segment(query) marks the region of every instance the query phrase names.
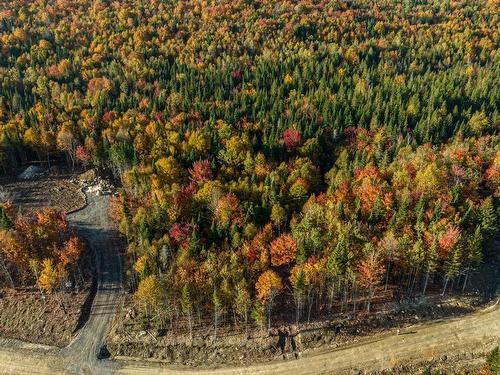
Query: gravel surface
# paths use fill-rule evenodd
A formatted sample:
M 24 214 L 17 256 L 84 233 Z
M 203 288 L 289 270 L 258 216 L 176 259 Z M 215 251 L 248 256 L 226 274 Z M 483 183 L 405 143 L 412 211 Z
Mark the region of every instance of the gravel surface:
M 98 271 L 98 285 L 88 320 L 75 339 L 61 353 L 69 362 L 69 371 L 76 373 L 88 373 L 93 374 L 98 373 L 99 362 L 96 357 L 104 342 L 117 307 L 121 299 L 121 263 L 118 249 L 120 245 L 119 237 L 108 216 L 109 195 L 88 195 L 87 200 L 87 207 L 68 216 L 70 223 L 78 229 L 78 233 L 87 239 L 92 249 L 96 254 L 96 263 Z

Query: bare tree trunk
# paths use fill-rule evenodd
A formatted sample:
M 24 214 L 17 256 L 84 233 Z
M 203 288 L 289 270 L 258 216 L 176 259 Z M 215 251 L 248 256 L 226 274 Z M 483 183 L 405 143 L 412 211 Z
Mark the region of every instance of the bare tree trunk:
M 335 283 L 333 280 L 330 286 L 329 293 L 328 299 L 329 298 L 328 306 L 328 310 L 331 312 L 333 306 L 333 302 L 335 290 Z
M 341 299 L 341 313 L 343 312 L 344 304 L 347 299 L 347 288 L 346 283 L 344 280 L 343 291 L 343 295 Z
M 389 272 L 390 272 L 391 262 L 388 262 L 387 265 L 385 281 L 385 285 L 384 290 L 386 291 L 388 286 Z
M 449 279 L 447 276 L 445 279 L 445 281 L 442 293 L 441 295 L 444 296 L 445 294 Z
M 469 273 L 469 272 L 468 270 L 465 274 L 464 282 L 463 284 L 462 291 L 465 291 L 468 279 Z
M 309 302 L 308 311 L 308 315 L 307 322 L 310 323 L 311 311 L 312 311 L 313 301 L 311 301 Z
M 352 292 L 353 310 L 353 314 L 357 313 L 356 312 L 357 304 L 357 292 L 356 283 L 355 285 L 354 283 Z
M 369 315 L 371 307 L 371 302 L 373 295 L 373 287 L 370 287 L 368 295 L 367 306 L 367 312 Z
M 245 330 L 245 334 L 247 338 L 248 336 L 248 311 L 249 310 L 245 309 L 244 316 Z
M 218 319 L 218 310 L 217 306 L 214 306 L 214 338 L 217 339 L 217 335 Z
M 15 287 L 12 276 L 11 275 L 5 263 L 2 255 L 0 253 L 0 265 L 9 283 L 11 288 L 13 288 Z
M 270 330 L 271 326 L 271 321 L 272 305 L 272 301 L 271 299 L 268 303 L 268 330 Z
M 423 290 L 422 295 L 425 295 L 428 283 L 429 277 L 429 272 L 427 272 L 425 278 Z
M 189 333 L 191 341 L 193 339 L 192 326 L 192 312 L 189 312 L 187 315 L 188 319 Z

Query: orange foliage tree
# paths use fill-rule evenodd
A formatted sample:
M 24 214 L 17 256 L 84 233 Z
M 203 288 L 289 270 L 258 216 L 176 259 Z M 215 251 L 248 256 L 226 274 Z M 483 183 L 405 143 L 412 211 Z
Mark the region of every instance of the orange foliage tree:
M 297 255 L 297 244 L 293 237 L 289 234 L 283 234 L 277 238 L 272 242 L 270 246 L 271 254 L 271 262 L 273 266 L 289 265 L 296 259 Z
M 282 281 L 279 275 L 272 270 L 268 270 L 261 274 L 256 283 L 256 288 L 257 298 L 263 303 L 267 306 L 268 316 L 268 327 L 271 328 L 271 317 L 273 301 L 283 287 Z

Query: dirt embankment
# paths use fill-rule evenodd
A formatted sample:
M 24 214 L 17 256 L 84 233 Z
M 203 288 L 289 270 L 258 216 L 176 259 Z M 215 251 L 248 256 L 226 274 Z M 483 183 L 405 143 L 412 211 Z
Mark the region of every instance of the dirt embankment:
M 295 357 L 292 341 L 292 336 L 299 356 L 318 351 L 336 349 L 365 339 L 371 335 L 392 332 L 425 322 L 464 315 L 474 311 L 479 306 L 478 295 L 458 298 L 450 298 L 436 303 L 435 298 L 430 298 L 423 302 L 398 307 L 391 312 L 369 314 L 361 313 L 355 316 L 348 314 L 340 315 L 333 319 L 290 327 L 290 335 L 285 338 L 279 336 L 276 329 L 270 333 L 254 327 L 246 332 L 243 327 L 236 331 L 233 326 L 219 328 L 217 339 L 213 335 L 213 329 L 209 320 L 196 331 L 191 341 L 187 333 L 180 333 L 179 330 L 162 332 L 142 329 L 131 305 L 115 317 L 115 325 L 108 341 L 108 348 L 113 356 L 138 358 L 159 361 L 172 365 L 184 367 L 209 367 L 227 365 L 248 365 L 258 362 L 267 362 L 284 358 L 291 359 Z

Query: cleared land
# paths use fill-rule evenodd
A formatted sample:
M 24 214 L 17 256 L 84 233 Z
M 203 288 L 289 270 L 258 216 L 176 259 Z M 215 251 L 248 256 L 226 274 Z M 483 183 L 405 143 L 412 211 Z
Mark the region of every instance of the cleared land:
M 132 318 L 133 310 L 124 310 L 115 317 L 115 324 L 108 341 L 108 348 L 113 356 L 160 360 L 167 365 L 204 368 L 219 366 L 239 366 L 272 361 L 283 357 L 278 336 L 270 336 L 266 331 L 250 326 L 247 332 L 241 325 L 237 330 L 232 324 L 219 328 L 217 340 L 214 339 L 211 321 L 205 320 L 195 332 L 191 341 L 187 332 L 177 329 L 161 332 L 145 329 Z M 480 296 L 470 296 L 452 297 L 444 299 L 439 296 L 431 296 L 417 303 L 401 305 L 393 303 L 381 304 L 377 307 L 385 311 L 368 314 L 362 312 L 354 316 L 350 313 L 340 314 L 334 319 L 301 323 L 300 330 L 294 325 L 291 333 L 301 355 L 319 350 L 331 350 L 350 345 L 377 334 L 392 333 L 399 329 L 440 319 L 455 318 L 478 311 Z M 290 339 L 283 339 L 284 354 L 289 359 L 294 357 Z
M 48 295 L 43 298 L 39 291 L 32 289 L 26 290 L 4 290 L 0 298 L 0 336 L 49 345 L 64 347 L 70 342 L 77 328 L 83 305 L 88 294 L 88 290 L 79 292 L 63 293 L 57 295 Z M 61 302 L 65 305 L 66 312 L 62 311 Z
M 29 342 L 63 347 L 69 344 L 75 333 L 81 326 L 82 310 L 89 295 L 90 281 L 79 290 L 76 290 L 43 296 L 37 288 L 7 289 L 0 291 L 0 336 L 6 338 L 17 339 Z M 23 211 L 29 213 L 44 207 L 51 207 L 66 212 L 70 212 L 84 207 L 86 203 L 85 196 L 77 185 L 70 182 L 68 176 L 52 176 L 52 177 L 22 181 L 10 179 L 1 181 L 0 186 L 4 195 Z
M 31 212 L 42 207 L 52 207 L 60 211 L 67 212 L 71 212 L 85 207 L 85 196 L 80 190 L 79 186 L 70 182 L 67 176 L 62 177 L 50 177 L 41 179 L 29 180 L 5 180 L 0 182 L 1 187 L 7 192 L 9 198 L 15 206 L 20 207 L 27 212 Z

